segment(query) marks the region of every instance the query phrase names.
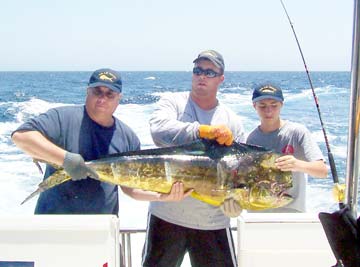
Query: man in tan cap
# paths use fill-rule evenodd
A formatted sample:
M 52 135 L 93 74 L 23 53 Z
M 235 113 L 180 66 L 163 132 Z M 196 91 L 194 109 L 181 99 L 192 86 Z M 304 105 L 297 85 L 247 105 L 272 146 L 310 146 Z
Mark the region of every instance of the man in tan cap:
M 185 253 L 189 253 L 190 260 L 193 266 L 212 267 L 232 267 L 236 266 L 235 250 L 231 233 L 229 217 L 234 217 L 240 215 L 241 207 L 232 199 L 226 200 L 220 208 L 207 204 L 189 196 L 191 190 L 185 193 L 183 183 L 174 183 L 171 192 L 164 200 L 164 194 L 153 194 L 149 192 L 145 197 L 142 191 L 137 195 L 131 194 L 135 199 L 150 200 L 148 223 L 143 259 L 143 266 L 171 267 L 180 266 Z M 183 144 L 200 138 L 213 139 L 220 144 L 230 146 L 234 140 L 244 142 L 244 132 L 241 120 L 237 115 L 217 100 L 217 92 L 224 79 L 224 71 L 225 67 L 223 57 L 217 52 L 213 50 L 208 50 L 200 53 L 193 63 L 192 88 L 190 92 L 183 92 L 167 94 L 160 99 L 150 119 L 150 127 L 153 140 L 156 145 L 162 147 Z

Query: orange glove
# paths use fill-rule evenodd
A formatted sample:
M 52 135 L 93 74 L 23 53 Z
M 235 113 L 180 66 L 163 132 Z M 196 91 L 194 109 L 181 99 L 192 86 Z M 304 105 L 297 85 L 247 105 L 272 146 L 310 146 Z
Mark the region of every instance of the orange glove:
M 215 139 L 219 144 L 229 146 L 233 143 L 233 136 L 231 131 L 227 126 L 223 125 L 217 125 L 213 126 L 207 125 L 200 125 L 199 128 L 199 136 L 202 138 L 211 139 Z

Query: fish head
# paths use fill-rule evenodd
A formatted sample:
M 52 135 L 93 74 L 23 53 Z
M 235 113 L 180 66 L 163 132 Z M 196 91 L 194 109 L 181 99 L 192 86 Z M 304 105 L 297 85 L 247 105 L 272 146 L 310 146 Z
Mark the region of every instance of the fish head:
M 279 208 L 285 206 L 289 204 L 293 201 L 293 197 L 285 193 L 279 194 L 278 195 L 274 194 L 269 194 L 269 191 L 265 190 L 262 190 L 258 188 L 253 188 L 252 190 L 242 189 L 236 189 L 232 190 L 231 195 L 240 205 L 243 209 L 250 210 L 262 210 Z
M 260 152 L 243 153 L 225 157 L 218 163 L 218 174 L 220 183 L 229 190 L 231 196 L 235 198 L 244 209 L 257 210 L 271 209 L 281 207 L 290 203 L 294 199 L 286 191 L 292 187 L 292 173 L 282 171 L 275 166 L 275 159 L 281 155 L 271 152 Z

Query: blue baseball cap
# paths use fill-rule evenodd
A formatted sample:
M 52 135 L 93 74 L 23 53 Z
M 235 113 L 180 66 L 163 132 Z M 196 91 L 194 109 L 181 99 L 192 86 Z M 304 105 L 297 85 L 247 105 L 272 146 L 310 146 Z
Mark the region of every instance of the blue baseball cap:
M 121 93 L 122 91 L 122 82 L 120 73 L 114 70 L 107 68 L 102 68 L 104 69 L 99 69 L 95 71 L 94 71 L 89 80 L 88 86 L 90 87 L 94 87 L 103 86 L 108 88 L 116 92 Z
M 265 99 L 273 99 L 280 102 L 283 102 L 284 100 L 283 94 L 281 89 L 272 85 L 268 84 L 264 85 L 262 85 L 257 87 L 254 89 L 252 99 L 253 103 Z

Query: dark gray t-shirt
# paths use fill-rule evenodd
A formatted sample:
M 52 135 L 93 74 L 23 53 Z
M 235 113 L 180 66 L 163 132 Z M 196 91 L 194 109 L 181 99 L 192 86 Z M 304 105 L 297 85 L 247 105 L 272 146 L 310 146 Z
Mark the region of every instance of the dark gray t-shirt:
M 106 155 L 140 149 L 140 141 L 134 132 L 125 124 L 116 118 L 114 125 L 110 127 L 104 127 L 98 124 L 89 117 L 84 106 L 67 106 L 52 109 L 41 115 L 28 121 L 20 126 L 16 131 L 30 131 L 35 130 L 40 132 L 53 143 L 68 151 L 81 154 L 85 161 L 94 160 Z M 35 210 L 35 214 L 118 214 L 118 190 L 117 186 L 101 182 L 89 178 L 79 181 L 70 181 L 57 186 L 40 194 Z M 44 179 L 54 172 L 54 168 L 47 164 Z

